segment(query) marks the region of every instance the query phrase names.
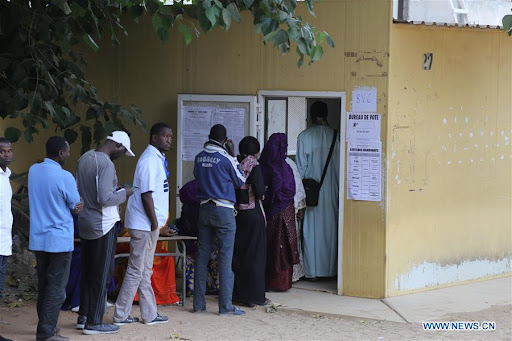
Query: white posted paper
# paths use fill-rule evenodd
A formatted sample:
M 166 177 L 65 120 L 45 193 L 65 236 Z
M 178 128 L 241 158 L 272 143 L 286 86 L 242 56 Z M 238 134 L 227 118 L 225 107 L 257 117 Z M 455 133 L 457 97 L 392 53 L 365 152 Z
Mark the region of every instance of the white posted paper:
M 377 89 L 374 87 L 357 87 L 352 91 L 352 95 L 351 110 L 353 112 L 371 112 L 375 113 L 377 110 Z
M 235 144 L 235 152 L 238 153 L 238 145 L 240 141 L 245 135 L 245 109 L 241 108 L 229 109 L 224 109 L 208 107 L 183 107 L 181 136 L 182 140 L 182 161 L 193 161 L 198 153 L 202 151 L 204 143 L 208 140 L 209 131 L 212 126 L 216 124 L 223 124 L 226 128 L 228 137 L 232 139 Z
M 371 201 L 381 201 L 381 167 L 382 145 L 380 141 L 348 141 L 348 163 L 347 186 L 347 199 Z
M 381 115 L 374 113 L 359 113 L 347 112 L 347 121 L 346 128 L 347 126 L 346 139 L 347 141 L 357 139 L 373 140 L 380 141 L 381 131 Z
M 208 107 L 183 107 L 182 118 L 181 136 L 182 142 L 182 161 L 193 161 L 195 157 L 202 149 L 205 142 L 207 141 L 209 132 L 211 125 L 210 125 L 212 117 L 212 108 Z

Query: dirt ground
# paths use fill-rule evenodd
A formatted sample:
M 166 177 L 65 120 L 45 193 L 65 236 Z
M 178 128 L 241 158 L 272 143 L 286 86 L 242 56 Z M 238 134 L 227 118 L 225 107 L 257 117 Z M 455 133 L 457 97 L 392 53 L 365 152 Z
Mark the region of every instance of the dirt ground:
M 69 311 L 61 312 L 58 325 L 62 330 L 61 334 L 75 340 L 230 340 L 406 340 L 512 340 L 512 305 L 497 306 L 481 311 L 448 315 L 438 320 L 447 321 L 496 321 L 497 331 L 423 331 L 420 323 L 400 323 L 341 316 L 326 316 L 278 307 L 276 313 L 268 313 L 264 307 L 245 308 L 246 316 L 218 316 L 215 312 L 217 307 L 215 299 L 208 299 L 208 313 L 200 314 L 191 313 L 190 299 L 185 308 L 178 306 L 159 306 L 159 312 L 170 317 L 170 323 L 148 326 L 138 323 L 122 327 L 119 333 L 111 335 L 87 336 L 73 328 L 78 315 Z M 28 302 L 19 307 L 10 308 L 6 306 L 0 307 L 0 335 L 16 340 L 34 340 L 37 321 L 35 302 Z M 109 308 L 104 322 L 112 322 L 113 308 Z M 134 306 L 132 316 L 139 316 L 138 306 Z

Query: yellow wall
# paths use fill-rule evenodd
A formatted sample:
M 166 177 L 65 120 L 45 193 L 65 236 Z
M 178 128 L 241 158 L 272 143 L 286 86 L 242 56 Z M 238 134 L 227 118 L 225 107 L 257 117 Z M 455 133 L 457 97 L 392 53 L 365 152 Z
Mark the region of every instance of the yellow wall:
M 129 37 L 122 39 L 120 48 L 111 49 L 103 43 L 99 55 L 90 55 L 88 73 L 92 81 L 98 88 L 100 97 L 127 105 L 134 103 L 144 111 L 144 118 L 149 126 L 159 121 L 168 122 L 176 132 L 177 93 L 236 94 L 255 94 L 261 90 L 347 91 L 347 104 L 351 99 L 351 90 L 356 86 L 373 86 L 378 88 L 378 111 L 383 114 L 384 123 L 387 112 L 389 37 L 391 2 L 379 0 L 325 0 L 316 4 L 317 19 L 306 14 L 304 3 L 299 3 L 300 11 L 313 25 L 329 32 L 336 44 L 335 50 L 326 46 L 324 58 L 318 63 L 298 69 L 296 65 L 297 57 L 293 48 L 289 56 L 282 56 L 272 47 L 263 45 L 261 36 L 254 34 L 252 26 L 252 18 L 244 13 L 242 25 L 234 24 L 228 33 L 218 29 L 193 41 L 188 48 L 184 46 L 180 33 L 175 29 L 169 42 L 163 44 L 158 40 L 149 20 L 128 25 Z M 385 215 L 383 203 L 345 201 L 343 244 L 343 292 L 348 295 L 371 297 L 383 297 L 385 292 Z M 120 182 L 131 181 L 136 163 L 135 159 L 124 157 L 116 162 Z M 139 129 L 132 129 L 132 150 L 139 156 L 147 144 L 147 133 Z M 171 209 L 174 210 L 176 181 L 171 175 Z M 37 153 L 24 158 L 23 167 L 33 162 L 41 153 L 39 144 Z M 170 153 L 171 165 L 176 163 L 176 150 Z M 23 142 L 17 150 L 29 151 Z M 385 122 L 382 134 L 385 147 L 386 127 Z M 70 160 L 70 169 L 74 169 L 74 160 Z
M 328 31 L 337 44 L 335 49 L 327 49 L 321 62 L 300 69 L 296 67 L 297 56 L 293 53 L 284 57 L 274 48 L 262 44 L 261 37 L 254 34 L 249 15 L 243 15 L 243 24 L 233 26 L 229 33 L 218 29 L 195 41 L 188 47 L 184 47 L 179 33 L 173 35 L 173 40 L 163 46 L 157 40 L 149 25 L 130 26 L 130 38 L 121 43 L 118 56 L 120 72 L 121 102 L 136 102 L 144 111 L 149 124 L 163 119 L 176 128 L 177 93 L 229 94 L 255 94 L 261 90 L 347 91 L 350 102 L 350 90 L 355 86 L 377 86 L 379 93 L 379 111 L 385 115 L 386 109 L 388 44 L 390 3 L 377 0 L 369 1 L 356 0 L 352 1 L 324 1 L 316 5 L 317 19 L 312 18 L 312 24 Z M 384 293 L 385 234 L 384 205 L 376 203 L 346 201 L 343 241 L 343 292 L 348 295 L 372 297 L 382 297 Z M 132 172 L 133 165 L 125 159 L 126 173 Z M 147 138 L 135 138 L 142 148 Z M 175 188 L 174 178 L 171 187 Z
M 396 24 L 391 27 L 391 39 L 389 115 L 388 121 L 387 236 L 386 296 L 510 273 L 512 269 L 512 149 L 510 142 L 512 135 L 512 39 L 499 30 L 443 28 Z M 432 71 L 422 71 L 423 53 L 434 53 Z

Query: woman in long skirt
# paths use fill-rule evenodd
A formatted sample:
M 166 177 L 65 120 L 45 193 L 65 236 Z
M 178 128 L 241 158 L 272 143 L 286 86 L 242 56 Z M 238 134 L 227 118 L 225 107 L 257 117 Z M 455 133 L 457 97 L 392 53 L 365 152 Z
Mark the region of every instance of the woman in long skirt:
M 233 293 L 233 301 L 239 304 L 249 306 L 269 304 L 269 302 L 265 297 L 266 240 L 265 227 L 265 219 L 261 202 L 265 189 L 261 168 L 257 159 L 259 155 L 260 145 L 256 138 L 248 136 L 241 140 L 239 147 L 240 154 L 238 158 L 247 181 L 241 189 L 237 189 L 236 220 L 237 225 L 233 258 L 233 270 L 235 277 Z
M 293 171 L 286 161 L 287 145 L 287 136 L 281 132 L 271 135 L 262 153 L 260 160 L 265 183 L 267 187 L 264 202 L 264 207 L 267 220 L 267 252 L 266 285 L 268 291 L 285 291 L 291 288 L 292 284 L 293 265 L 299 263 L 299 259 L 295 218 L 294 197 L 296 189 Z

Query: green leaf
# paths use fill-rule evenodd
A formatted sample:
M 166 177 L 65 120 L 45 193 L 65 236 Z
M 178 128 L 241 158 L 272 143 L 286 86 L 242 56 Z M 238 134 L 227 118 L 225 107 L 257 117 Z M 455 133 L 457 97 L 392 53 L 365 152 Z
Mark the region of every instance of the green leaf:
M 159 38 L 162 42 L 162 43 L 168 40 L 170 36 L 170 30 L 166 28 L 160 28 L 157 32 L 157 34 Z
M 246 9 L 249 9 L 253 4 L 255 0 L 243 0 L 244 6 L 245 4 Z
M 279 20 L 283 22 L 290 16 L 289 14 L 285 12 L 280 10 L 279 13 Z
M 83 7 L 81 7 L 77 2 L 73 2 L 70 4 L 70 8 L 72 12 L 74 17 L 80 17 L 80 18 L 85 16 L 87 12 L 86 11 Z
M 31 102 L 31 109 L 35 112 L 41 110 L 42 106 L 42 99 L 40 95 L 40 93 L 36 92 L 33 97 L 33 99 Z
M 325 33 L 320 31 L 320 32 L 317 33 L 316 38 L 317 44 L 321 44 L 325 41 L 326 37 Z
M 182 34 L 184 38 L 185 42 L 186 46 L 187 45 L 192 41 L 193 37 L 191 32 L 190 31 L 189 27 L 185 24 L 180 24 L 179 26 L 179 30 Z
M 64 113 L 67 119 L 69 120 L 71 117 L 71 111 L 69 110 L 70 109 L 64 106 L 62 106 L 61 109 Z
M 45 101 L 44 104 L 46 109 L 47 109 L 53 119 L 56 115 L 56 112 L 54 108 L 52 103 L 49 101 Z
M 262 16 L 261 25 L 261 30 L 264 35 L 266 35 L 278 29 L 279 25 L 278 25 L 277 21 L 265 16 Z
M 231 14 L 232 18 L 238 23 L 242 22 L 241 21 L 241 18 L 240 13 L 238 8 L 234 3 L 230 3 L 227 7 L 227 8 Z
M 17 128 L 13 127 L 9 127 L 5 129 L 4 136 L 12 143 L 16 143 L 21 135 L 21 131 Z
M 303 65 L 304 59 L 304 55 L 301 55 L 297 63 L 297 65 L 299 68 Z
M 64 132 L 64 136 L 70 145 L 74 143 L 78 137 L 78 133 L 75 131 L 70 129 L 66 129 Z
M 48 129 L 49 127 L 49 125 L 46 119 L 42 117 L 37 117 L 39 121 L 43 127 L 43 128 Z
M 512 28 L 512 15 L 505 15 L 502 20 L 504 30 L 507 31 L 511 28 Z
M 28 126 L 24 133 L 24 137 L 27 142 L 29 143 L 33 142 L 33 136 L 31 136 L 35 133 L 38 133 L 38 130 L 33 126 Z
M 323 31 L 323 32 L 325 35 L 326 41 L 328 45 L 332 48 L 336 47 L 334 42 L 330 36 L 327 32 Z
M 225 27 L 226 31 L 227 30 L 230 28 L 231 24 L 231 14 L 229 10 L 225 8 L 222 11 L 222 15 Z
M 71 14 L 72 13 L 71 8 L 70 9 L 68 2 L 67 4 L 67 0 L 53 0 L 52 2 L 67 15 Z
M 315 46 L 312 50 L 311 59 L 312 57 L 312 62 L 315 62 L 321 59 L 323 55 L 323 48 L 320 46 Z
M 307 7 L 309 13 L 314 17 L 316 17 L 315 12 L 314 14 L 313 4 L 313 0 L 305 0 Z
M 96 122 L 94 125 L 94 131 L 93 138 L 95 143 L 98 144 L 99 144 L 105 135 L 105 131 L 101 122 L 100 121 L 96 121 Z
M 283 3 L 289 13 L 293 12 L 295 9 L 297 5 L 296 2 L 296 0 L 283 0 Z
M 298 48 L 302 55 L 308 55 L 309 53 L 308 48 L 306 44 L 304 39 L 302 38 L 300 38 L 297 42 Z
M 144 10 L 143 6 L 139 5 L 134 5 L 129 8 L 129 13 L 131 18 L 134 19 L 138 18 L 138 17 L 142 16 Z
M 132 104 L 131 103 L 130 108 L 136 115 L 141 116 L 142 114 L 142 110 L 136 106 Z
M 212 27 L 214 27 L 216 24 L 217 20 L 215 14 L 215 8 L 213 7 L 209 7 L 211 8 L 207 8 L 205 12 L 206 16 L 210 22 Z
M 82 137 L 81 138 L 81 142 L 82 146 L 81 153 L 82 154 L 86 152 L 90 149 L 92 140 L 91 132 L 91 128 L 86 126 L 81 126 L 80 129 Z
M 155 31 L 156 33 L 162 26 L 162 18 L 159 13 L 152 15 L 152 24 Z
M 201 28 L 204 32 L 208 32 L 212 27 L 210 20 L 206 17 L 206 13 L 205 12 L 201 12 L 201 14 L 199 17 L 199 24 Z
M 274 37 L 278 34 L 279 31 L 277 30 L 275 30 L 264 36 L 264 42 L 267 43 L 270 41 L 272 41 Z
M 274 46 L 277 46 L 288 42 L 289 41 L 288 36 L 285 30 L 281 29 L 277 32 L 277 34 L 273 37 L 272 41 Z

